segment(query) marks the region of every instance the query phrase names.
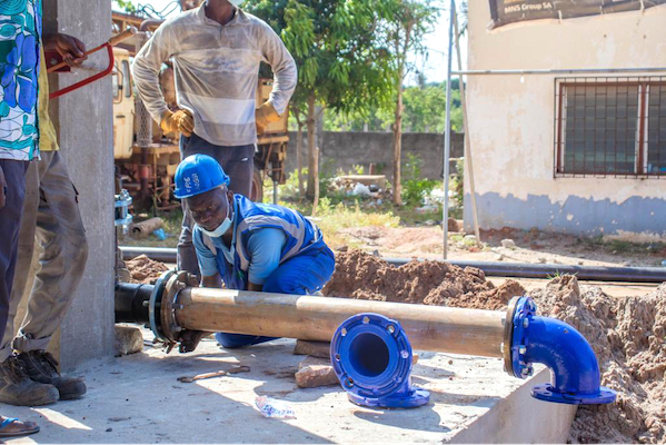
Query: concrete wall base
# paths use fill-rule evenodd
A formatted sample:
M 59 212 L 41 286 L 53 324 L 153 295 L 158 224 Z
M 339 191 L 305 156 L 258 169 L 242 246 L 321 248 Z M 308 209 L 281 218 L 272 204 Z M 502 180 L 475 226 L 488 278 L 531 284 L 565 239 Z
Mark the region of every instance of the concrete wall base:
M 577 410 L 577 406 L 543 402 L 533 398 L 530 394 L 530 389 L 535 385 L 550 381 L 550 373 L 549 369 L 544 369 L 508 396 L 500 401 L 466 428 L 451 438 L 450 443 L 566 443 L 570 433 L 572 423 Z

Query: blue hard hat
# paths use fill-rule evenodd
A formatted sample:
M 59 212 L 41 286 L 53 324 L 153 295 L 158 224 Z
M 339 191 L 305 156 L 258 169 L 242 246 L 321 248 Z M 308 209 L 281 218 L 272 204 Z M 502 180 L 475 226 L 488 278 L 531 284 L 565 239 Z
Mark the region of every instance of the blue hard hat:
M 227 186 L 230 181 L 229 177 L 223 170 L 219 163 L 213 158 L 209 156 L 201 154 L 196 154 L 186 157 L 178 166 L 175 175 L 175 182 L 176 188 L 174 194 L 176 198 L 181 199 L 187 198 L 207 192 L 221 186 Z

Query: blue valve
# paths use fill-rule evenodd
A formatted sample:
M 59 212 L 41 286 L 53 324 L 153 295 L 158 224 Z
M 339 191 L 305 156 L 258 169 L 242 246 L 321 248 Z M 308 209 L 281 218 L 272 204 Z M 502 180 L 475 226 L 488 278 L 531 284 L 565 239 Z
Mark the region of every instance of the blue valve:
M 398 322 L 381 315 L 370 313 L 365 313 L 350 317 L 337 328 L 331 343 L 331 361 L 337 376 L 343 388 L 347 391 L 349 400 L 358 405 L 371 407 L 408 408 L 421 406 L 428 403 L 430 395 L 428 391 L 411 386 L 411 372 L 413 364 L 412 348 L 404 331 Z

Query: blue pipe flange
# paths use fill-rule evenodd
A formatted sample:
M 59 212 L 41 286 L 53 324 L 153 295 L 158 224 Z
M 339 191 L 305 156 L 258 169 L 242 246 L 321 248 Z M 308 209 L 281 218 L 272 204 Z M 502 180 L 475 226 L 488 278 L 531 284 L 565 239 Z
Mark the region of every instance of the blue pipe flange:
M 511 325 L 510 367 L 508 371 L 517 377 L 525 379 L 533 374 L 533 363 L 540 363 L 548 366 L 551 371 L 551 382 L 533 387 L 531 391 L 532 396 L 540 400 L 568 404 L 605 404 L 615 402 L 616 392 L 608 388 L 600 386 L 600 374 L 597 359 L 592 348 L 585 338 L 573 327 L 557 319 L 536 315 L 536 304 L 528 297 L 514 297 L 509 306 Z
M 168 343 L 169 339 L 165 335 L 162 326 L 161 308 L 162 304 L 163 296 L 166 286 L 172 276 L 176 274 L 176 270 L 168 270 L 161 275 L 156 282 L 148 302 L 149 324 L 150 329 L 158 340 L 164 343 Z
M 343 388 L 347 391 L 349 400 L 358 405 L 371 407 L 404 408 L 418 407 L 428 403 L 430 395 L 428 391 L 411 386 L 411 372 L 413 364 L 412 349 L 407 336 L 398 322 L 381 315 L 372 313 L 365 313 L 350 317 L 338 327 L 331 341 L 331 361 L 337 376 Z

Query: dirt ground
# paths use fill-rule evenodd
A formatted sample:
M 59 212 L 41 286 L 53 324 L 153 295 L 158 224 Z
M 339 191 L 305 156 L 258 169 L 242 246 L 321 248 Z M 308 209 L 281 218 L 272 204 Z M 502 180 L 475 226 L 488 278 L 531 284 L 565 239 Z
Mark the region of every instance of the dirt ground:
M 570 438 L 570 443 L 666 443 L 666 282 L 657 288 L 636 286 L 622 293 L 624 286 L 615 286 L 612 297 L 597 286 L 580 286 L 574 276 L 561 276 L 549 281 L 530 282 L 526 287 L 516 280 L 489 281 L 481 270 L 469 267 L 465 269 L 438 261 L 411 262 L 401 267 L 392 266 L 382 259 L 359 250 L 336 253 L 336 272 L 322 292 L 328 296 L 495 310 L 504 310 L 511 296 L 530 295 L 538 304 L 540 314 L 555 317 L 569 323 L 581 332 L 593 346 L 600 364 L 603 385 L 618 391 L 618 401 L 611 405 L 579 408 Z M 135 282 L 147 282 L 158 277 L 167 266 L 144 257 L 127 262 Z M 410 241 L 402 238 L 401 245 L 409 245 Z
M 496 261 L 577 265 L 636 266 L 660 266 L 662 260 L 666 260 L 666 247 L 662 244 L 640 245 L 623 242 L 612 242 L 602 243 L 596 240 L 534 230 L 526 231 L 506 228 L 502 230 L 481 231 L 481 240 L 486 247 L 479 248 L 471 242 L 464 240 L 464 232 L 450 234 L 448 258 L 463 260 Z M 440 226 L 392 227 L 366 227 L 343 229 L 341 232 L 353 246 L 369 252 L 378 251 L 385 257 L 417 257 L 431 259 L 442 259 L 443 233 Z M 505 239 L 511 239 L 516 243 L 514 248 L 503 247 L 501 241 Z
M 529 294 L 539 304 L 539 313 L 561 319 L 578 329 L 593 346 L 601 367 L 603 385 L 618 391 L 618 398 L 615 404 L 579 408 L 570 437 L 571 443 L 664 443 L 666 436 L 666 282 L 647 295 L 620 298 L 607 296 L 598 286 L 580 286 L 574 276 L 561 276 L 550 281 L 544 288 L 532 290 Z M 464 269 L 440 262 L 412 262 L 397 268 L 380 259 L 357 250 L 338 254 L 335 274 L 322 293 L 331 296 L 473 308 L 504 309 L 511 296 L 526 294 L 525 289 L 517 282 L 509 279 L 497 287 L 487 280 L 480 270 L 468 267 Z
M 130 272 L 131 278 L 129 282 L 143 284 L 149 284 L 158 278 L 161 274 L 170 268 L 163 263 L 152 260 L 145 255 L 141 255 L 125 262 L 127 268 Z

